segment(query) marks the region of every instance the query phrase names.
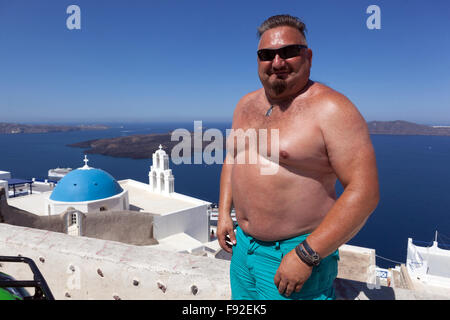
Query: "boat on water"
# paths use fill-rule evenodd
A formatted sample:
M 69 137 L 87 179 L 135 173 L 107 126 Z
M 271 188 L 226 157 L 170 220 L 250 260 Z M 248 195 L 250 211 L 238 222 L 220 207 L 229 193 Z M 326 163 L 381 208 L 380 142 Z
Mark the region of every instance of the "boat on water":
M 48 172 L 48 178 L 51 180 L 58 181 L 64 177 L 67 174 L 73 170 L 72 168 L 61 168 L 57 167 L 59 168 L 50 169 Z

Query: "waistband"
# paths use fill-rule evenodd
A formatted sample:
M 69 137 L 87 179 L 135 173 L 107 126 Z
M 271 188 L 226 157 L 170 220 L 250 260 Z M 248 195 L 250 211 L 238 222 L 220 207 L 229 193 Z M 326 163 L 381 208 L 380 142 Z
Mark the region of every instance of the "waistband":
M 238 226 L 237 225 L 236 231 L 242 236 L 250 242 L 255 242 L 262 246 L 276 246 L 280 247 L 282 245 L 296 245 L 305 240 L 310 234 L 311 233 L 308 233 L 294 237 L 286 239 L 284 239 L 276 241 L 263 241 L 256 238 L 246 233 Z
M 308 233 L 294 237 L 277 241 L 264 241 L 257 239 L 246 233 L 238 226 L 236 228 L 236 233 L 237 241 L 244 241 L 244 246 L 248 246 L 252 252 L 256 247 L 262 247 L 279 250 L 286 251 L 286 252 L 291 250 L 297 245 L 306 239 L 311 233 Z M 335 257 L 339 260 L 339 253 L 338 249 L 331 254 L 327 257 Z

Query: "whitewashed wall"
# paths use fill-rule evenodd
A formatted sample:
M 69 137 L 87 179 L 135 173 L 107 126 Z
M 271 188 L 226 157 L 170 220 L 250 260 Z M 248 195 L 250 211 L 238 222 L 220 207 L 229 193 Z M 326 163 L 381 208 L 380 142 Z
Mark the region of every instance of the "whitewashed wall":
M 35 229 L 0 224 L 0 255 L 16 256 L 20 255 L 33 259 L 45 278 L 56 299 L 205 299 L 230 299 L 229 276 L 229 261 L 166 251 L 161 251 L 150 246 L 142 247 L 115 242 L 68 235 Z M 22 264 L 2 263 L 0 271 L 8 273 L 18 279 L 31 279 L 31 273 Z
M 65 202 L 53 201 L 49 199 L 46 199 L 45 204 L 45 212 L 50 215 L 55 215 L 60 214 L 66 211 L 70 207 L 85 213 L 99 212 L 101 207 L 106 207 L 108 211 L 119 211 L 128 210 L 129 206 L 128 201 L 128 191 L 124 190 L 123 192 L 119 194 L 109 198 L 98 200 L 89 201 L 81 202 Z M 123 208 L 126 206 L 126 209 Z
M 161 215 L 154 215 L 153 235 L 157 240 L 179 233 L 185 233 L 203 243 L 209 241 L 209 228 L 208 223 L 209 219 L 207 210 L 209 205 L 205 204 L 196 207 L 172 213 Z

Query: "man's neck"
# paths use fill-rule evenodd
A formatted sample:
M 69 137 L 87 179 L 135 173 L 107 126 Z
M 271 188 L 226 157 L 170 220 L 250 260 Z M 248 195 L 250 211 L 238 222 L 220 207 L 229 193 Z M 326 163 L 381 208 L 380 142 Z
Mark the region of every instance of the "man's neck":
M 266 93 L 266 97 L 269 103 L 269 104 L 283 107 L 283 106 L 287 107 L 288 106 L 298 97 L 305 94 L 308 90 L 314 83 L 314 81 L 308 79 L 307 83 L 297 92 L 288 96 L 276 97 L 278 96 L 272 97 L 267 94 L 267 90 Z

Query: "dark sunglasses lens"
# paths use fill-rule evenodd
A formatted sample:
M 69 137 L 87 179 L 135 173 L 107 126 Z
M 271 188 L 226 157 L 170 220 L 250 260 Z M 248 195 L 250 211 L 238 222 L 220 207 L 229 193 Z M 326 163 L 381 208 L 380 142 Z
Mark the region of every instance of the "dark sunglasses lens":
M 294 45 L 296 46 L 289 46 L 279 49 L 279 53 L 280 57 L 284 59 L 288 59 L 299 55 L 301 48 L 301 47 Z
M 261 49 L 257 51 L 258 56 L 261 61 L 272 61 L 275 57 L 277 54 L 283 59 L 288 59 L 294 57 L 299 56 L 302 48 L 306 48 L 306 46 L 295 45 L 291 45 L 282 48 L 276 49 Z
M 258 56 L 261 61 L 270 61 L 274 59 L 275 55 L 275 50 L 267 49 L 262 49 L 257 51 L 258 55 Z

